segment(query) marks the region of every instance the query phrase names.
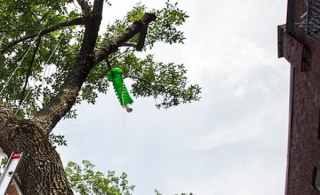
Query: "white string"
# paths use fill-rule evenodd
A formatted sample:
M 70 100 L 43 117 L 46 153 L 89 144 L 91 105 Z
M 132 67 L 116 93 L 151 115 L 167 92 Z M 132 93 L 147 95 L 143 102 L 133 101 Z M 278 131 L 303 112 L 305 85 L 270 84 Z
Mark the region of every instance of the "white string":
M 15 73 L 20 66 L 23 60 L 24 60 L 31 48 L 34 44 L 38 38 L 39 36 L 42 31 L 42 29 L 38 34 L 36 38 L 35 38 L 33 42 L 29 47 L 27 51 L 23 57 L 20 61 L 19 63 L 18 61 L 18 66 L 16 67 L 14 71 L 11 75 L 8 80 L 5 84 L 0 92 L 1 95 L 4 89 L 5 89 Z
M 124 141 L 125 133 L 125 110 L 123 110 L 123 119 L 124 117 L 123 127 L 121 133 L 121 140 L 119 149 L 118 149 L 116 158 L 112 165 L 107 169 L 107 172 L 111 170 L 117 162 L 119 158 L 120 154 L 122 151 Z
M 61 41 L 63 37 L 62 35 L 61 37 L 57 44 L 56 44 L 54 49 L 50 55 L 48 60 L 46 61 L 43 74 L 42 81 L 42 94 L 44 91 L 44 80 L 47 68 L 49 64 L 48 64 L 57 48 Z M 50 73 L 50 70 L 49 71 Z
M 116 158 L 112 165 L 108 168 L 107 172 L 111 170 L 118 160 L 120 153 L 121 153 L 124 141 L 125 133 L 125 109 L 123 109 L 123 127 L 121 133 L 121 137 L 120 148 L 118 150 Z M 124 106 L 124 91 L 122 91 L 122 103 Z

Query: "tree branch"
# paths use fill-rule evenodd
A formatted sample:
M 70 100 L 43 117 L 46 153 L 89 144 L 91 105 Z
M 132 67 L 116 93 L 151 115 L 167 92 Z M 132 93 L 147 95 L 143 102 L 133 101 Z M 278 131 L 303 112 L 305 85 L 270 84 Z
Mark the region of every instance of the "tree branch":
M 84 24 L 85 22 L 84 18 L 77 18 L 75 19 L 70 21 L 59 23 L 47 29 L 41 30 L 40 33 L 36 33 L 31 35 L 26 36 L 18 40 L 12 42 L 3 49 L 1 50 L 1 54 L 2 54 L 8 50 L 8 49 L 17 44 L 21 42 L 35 37 L 38 36 L 40 37 L 44 35 L 54 31 L 62 27 L 64 27 L 78 25 Z
M 19 110 L 20 107 L 22 103 L 24 98 L 23 98 L 25 93 L 26 87 L 28 83 L 28 80 L 31 74 L 32 70 L 32 66 L 37 52 L 41 41 L 41 37 L 39 37 L 35 48 L 33 54 L 28 68 L 25 82 L 22 93 L 20 99 L 19 105 L 17 109 Z
M 120 47 L 127 46 L 128 47 L 132 47 L 136 48 L 137 46 L 137 44 L 132 42 L 128 42 L 124 43 L 118 46 Z
M 145 79 L 138 77 L 137 77 L 133 75 L 128 75 L 127 78 L 135 79 L 145 83 L 149 85 L 150 85 L 150 87 L 163 93 L 171 94 L 169 93 L 173 94 L 173 93 L 170 89 L 168 90 L 163 90 L 154 85 L 153 83 Z
M 152 87 L 154 87 L 153 84 L 149 81 L 145 79 L 131 75 L 128 75 L 127 78 L 135 79 L 141 81 L 145 82 L 146 83 Z
M 116 38 L 112 41 L 109 42 L 103 47 L 94 54 L 94 60 L 95 64 L 99 63 L 112 53 L 116 52 L 118 49 L 118 47 L 122 45 L 128 41 L 135 35 L 141 31 L 144 25 L 148 25 L 148 24 L 156 19 L 156 18 L 155 14 L 147 13 L 141 19 L 135 22 L 128 28 L 127 28 L 125 32 Z
M 113 57 L 109 60 L 108 58 L 109 56 L 107 57 L 105 61 L 106 61 L 107 67 L 107 69 L 102 72 L 102 74 L 98 77 L 98 81 L 100 79 L 106 78 L 105 77 L 108 71 L 112 69 L 112 67 L 110 63 L 111 62 L 115 59 L 123 55 L 129 51 L 129 48 L 125 48 L 127 49 L 123 52 Z
M 39 31 L 42 29 L 14 29 L 10 30 L 0 30 L 0 32 L 10 32 L 21 31 L 25 31 L 23 32 L 28 31 Z
M 107 72 L 112 69 L 112 67 L 108 58 L 106 58 L 105 61 L 107 65 Z
M 146 36 L 148 27 L 148 25 L 144 24 L 146 25 L 143 25 L 141 30 L 140 33 L 139 40 L 137 44 L 136 49 L 138 51 L 142 51 L 142 50 L 144 46 Z

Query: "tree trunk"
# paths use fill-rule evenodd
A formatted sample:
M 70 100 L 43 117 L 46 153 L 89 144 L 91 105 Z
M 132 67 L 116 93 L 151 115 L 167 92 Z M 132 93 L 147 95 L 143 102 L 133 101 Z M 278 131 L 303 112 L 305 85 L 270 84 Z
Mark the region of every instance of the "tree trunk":
M 25 195 L 33 195 L 37 194 L 42 195 L 52 194 L 63 195 L 71 195 L 73 193 L 70 187 L 59 155 L 51 144 L 41 128 L 29 120 L 21 119 L 16 116 L 3 104 L 0 107 L 0 117 L 1 121 L 0 126 L 0 143 L 1 147 L 5 153 L 10 155 L 12 153 L 10 152 L 19 153 L 23 152 L 22 162 L 18 168 L 18 177 L 22 185 L 22 190 Z

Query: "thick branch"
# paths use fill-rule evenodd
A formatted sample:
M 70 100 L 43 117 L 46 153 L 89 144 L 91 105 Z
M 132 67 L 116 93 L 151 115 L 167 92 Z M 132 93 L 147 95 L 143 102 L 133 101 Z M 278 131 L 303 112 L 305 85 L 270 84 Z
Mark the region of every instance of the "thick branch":
M 36 33 L 31 35 L 26 36 L 18 40 L 12 42 L 3 49 L 1 51 L 2 54 L 8 50 L 8 49 L 17 44 L 21 42 L 38 36 L 40 37 L 44 35 L 54 31 L 62 27 L 64 27 L 78 25 L 84 24 L 85 22 L 84 18 L 76 18 L 76 19 L 69 21 L 56 24 L 51 27 L 47 29 L 41 30 L 40 33 Z
M 123 45 L 124 44 L 131 39 L 131 38 L 142 30 L 144 26 L 155 20 L 156 18 L 155 14 L 147 13 L 141 19 L 135 22 L 122 34 L 112 41 L 108 42 L 105 46 L 96 52 L 95 53 L 94 58 L 95 64 L 100 62 L 105 59 L 108 55 L 117 51 L 119 46 Z
M 88 75 L 95 64 L 91 57 L 94 49 L 100 26 L 102 17 L 102 12 L 103 4 L 104 0 L 95 0 L 93 8 L 92 14 L 86 18 L 85 27 L 84 37 L 82 43 L 79 57 L 74 67 L 61 87 L 57 95 L 51 99 L 49 103 L 45 106 L 36 114 L 32 120 L 40 126 L 44 130 L 45 134 L 49 134 L 55 126 L 66 114 L 71 108 L 74 104 L 82 85 L 85 81 Z
M 24 32 L 29 31 L 39 31 L 42 29 L 13 29 L 11 30 L 0 30 L 0 32 L 11 32 L 20 31 Z

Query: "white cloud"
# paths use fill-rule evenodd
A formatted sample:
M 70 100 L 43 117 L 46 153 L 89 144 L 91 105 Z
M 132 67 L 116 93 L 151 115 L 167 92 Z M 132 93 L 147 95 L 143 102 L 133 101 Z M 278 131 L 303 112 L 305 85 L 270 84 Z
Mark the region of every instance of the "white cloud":
M 193 148 L 201 150 L 207 150 L 228 144 L 233 144 L 240 141 L 251 139 L 256 139 L 263 136 L 267 131 L 276 133 L 280 124 L 283 129 L 281 134 L 286 133 L 288 102 L 288 95 L 283 95 L 284 93 L 288 94 L 288 89 L 283 90 L 278 88 L 281 86 L 287 87 L 288 78 L 286 77 L 273 84 L 260 82 L 256 84 L 257 80 L 253 79 L 251 80 L 253 84 L 239 85 L 237 89 L 229 88 L 225 91 L 229 90 L 234 91 L 230 96 L 226 95 L 223 96 L 221 91 L 226 89 L 216 88 L 213 93 L 219 94 L 220 98 L 216 100 L 211 107 L 212 111 L 203 113 L 207 117 L 203 120 L 212 120 L 211 125 L 206 127 L 208 131 L 203 131 L 200 136 L 194 136 L 193 143 Z M 275 130 L 275 125 L 277 130 Z
M 241 98 L 245 95 L 246 91 L 245 87 L 243 86 L 239 86 L 235 92 L 235 96 L 238 98 Z
M 240 121 L 233 123 L 228 126 L 219 127 L 215 129 L 212 129 L 212 131 L 194 139 L 194 148 L 200 150 L 208 150 L 222 145 L 235 143 L 236 142 L 245 140 L 249 139 L 253 139 L 259 136 L 262 132 L 266 130 L 264 119 L 265 112 L 264 110 L 259 113 L 252 113 L 251 115 L 243 117 L 239 115 Z

